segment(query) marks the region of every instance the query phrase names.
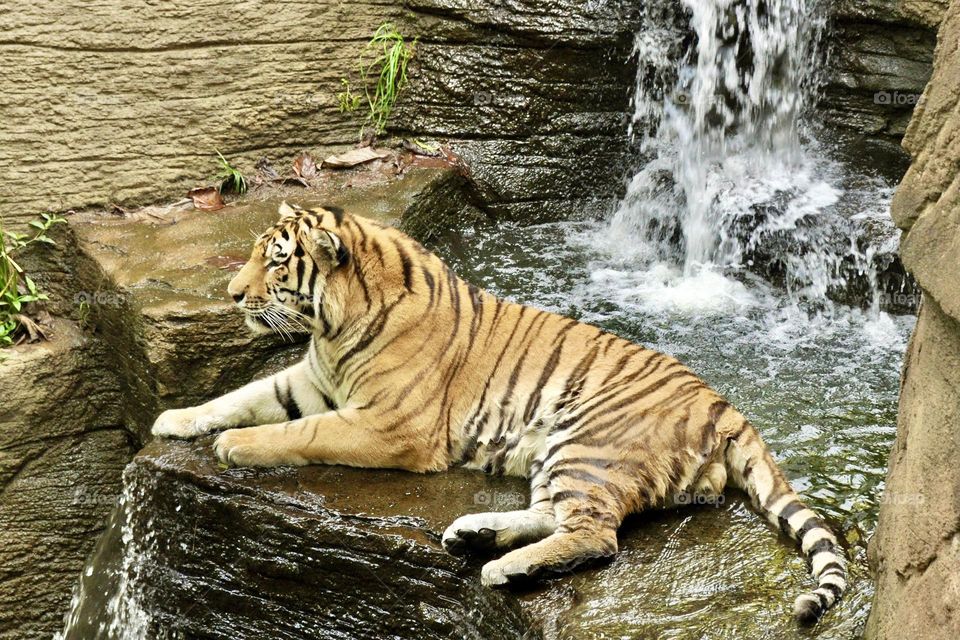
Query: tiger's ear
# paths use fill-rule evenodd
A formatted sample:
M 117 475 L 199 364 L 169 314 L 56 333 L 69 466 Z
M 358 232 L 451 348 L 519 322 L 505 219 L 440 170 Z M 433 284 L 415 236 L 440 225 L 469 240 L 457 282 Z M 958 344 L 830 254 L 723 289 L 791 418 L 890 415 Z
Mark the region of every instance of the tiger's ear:
M 290 205 L 284 200 L 281 203 L 278 208 L 278 212 L 281 218 L 292 216 L 296 216 L 296 209 Z
M 322 229 L 311 229 L 310 236 L 313 246 L 312 252 L 314 259 L 319 261 L 326 260 L 330 262 L 335 266 L 341 266 L 347 262 L 350 256 L 340 237 L 335 233 Z

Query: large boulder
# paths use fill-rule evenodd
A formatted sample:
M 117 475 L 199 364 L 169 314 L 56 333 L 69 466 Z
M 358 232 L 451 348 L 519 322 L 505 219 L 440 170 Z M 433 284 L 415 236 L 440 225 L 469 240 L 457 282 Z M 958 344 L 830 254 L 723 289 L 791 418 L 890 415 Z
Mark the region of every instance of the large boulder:
M 111 357 L 105 344 L 91 338 L 66 321 L 55 323 L 51 342 L 5 351 L 0 370 L 0 387 L 4 388 L 0 412 L 0 639 L 48 637 L 58 625 L 72 584 L 114 504 L 120 489 L 122 469 L 139 446 L 124 427 L 121 411 L 123 390 L 110 365 Z
M 896 638 L 952 639 L 960 636 L 960 466 L 960 338 L 960 200 L 957 177 L 960 166 L 960 68 L 957 63 L 957 42 L 960 37 L 960 3 L 952 2 L 941 25 L 933 75 L 907 131 L 904 144 L 914 160 L 893 200 L 892 215 L 904 232 L 901 249 L 904 266 L 913 273 L 923 291 L 923 302 L 904 365 L 897 437 L 893 450 L 877 531 L 871 543 L 871 560 L 877 574 L 877 590 L 866 636 L 877 639 Z
M 529 497 L 524 480 L 491 476 L 460 469 L 434 474 L 321 466 L 264 470 L 222 467 L 213 455 L 210 436 L 192 442 L 156 440 L 139 453 L 125 472 L 122 508 L 82 578 L 63 640 L 191 637 L 199 639 L 274 638 L 519 639 L 792 637 L 799 632 L 790 612 L 794 597 L 811 586 L 807 567 L 788 539 L 782 539 L 735 495 L 717 505 L 645 514 L 621 528 L 618 554 L 612 561 L 518 591 L 495 591 L 479 586 L 481 559 L 459 559 L 444 553 L 438 540 L 450 522 L 464 513 L 521 508 Z M 818 638 L 847 639 L 862 626 L 867 595 L 861 580 L 818 627 Z
M 594 211 L 621 186 L 620 162 L 626 151 L 626 118 L 635 68 L 628 59 L 638 20 L 635 2 L 520 1 L 486 7 L 468 0 L 360 0 L 351 2 L 199 4 L 183 0 L 138 6 L 122 0 L 91 4 L 74 0 L 56 4 L 32 4 L 0 15 L 6 65 L 0 80 L 0 107 L 5 125 L 0 132 L 0 204 L 9 220 L 24 221 L 43 210 L 151 203 L 184 192 L 215 173 L 217 149 L 248 172 L 261 155 L 286 165 L 299 150 L 310 149 L 319 157 L 358 143 L 361 118 L 339 112 L 340 79 L 354 76 L 364 46 L 382 22 L 393 22 L 409 40 L 419 39 L 408 86 L 391 130 L 410 137 L 445 136 L 456 140 L 486 198 L 498 212 L 528 219 Z

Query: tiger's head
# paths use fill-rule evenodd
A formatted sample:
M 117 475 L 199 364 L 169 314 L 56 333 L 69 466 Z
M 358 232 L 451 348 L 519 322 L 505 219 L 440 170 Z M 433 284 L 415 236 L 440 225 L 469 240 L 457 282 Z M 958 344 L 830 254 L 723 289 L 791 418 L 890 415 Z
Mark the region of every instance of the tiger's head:
M 331 211 L 323 209 L 307 210 L 284 203 L 279 206 L 280 221 L 257 238 L 250 258 L 228 285 L 228 293 L 244 312 L 246 324 L 256 333 L 276 332 L 288 336 L 295 333 L 308 333 L 315 329 L 325 291 L 332 275 L 350 260 L 350 254 L 336 229 L 342 221 L 344 215 L 340 210 Z

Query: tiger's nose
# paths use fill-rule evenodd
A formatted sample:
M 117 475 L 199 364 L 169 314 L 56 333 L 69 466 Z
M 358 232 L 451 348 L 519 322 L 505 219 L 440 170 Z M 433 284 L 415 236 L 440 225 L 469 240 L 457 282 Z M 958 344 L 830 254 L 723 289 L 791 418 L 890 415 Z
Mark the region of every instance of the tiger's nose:
M 233 297 L 234 302 L 238 304 L 242 302 L 245 296 L 245 292 L 243 292 L 239 293 L 231 294 L 232 299 Z

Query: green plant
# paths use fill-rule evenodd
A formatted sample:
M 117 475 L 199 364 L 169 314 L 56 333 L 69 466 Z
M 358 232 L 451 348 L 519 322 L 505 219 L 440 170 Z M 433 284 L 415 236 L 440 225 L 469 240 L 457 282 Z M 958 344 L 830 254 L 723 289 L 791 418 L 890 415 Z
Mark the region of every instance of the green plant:
M 219 171 L 215 177 L 219 182 L 218 190 L 223 193 L 225 189 L 241 194 L 247 192 L 247 184 L 244 175 L 235 167 L 227 161 L 221 153 L 217 151 L 219 166 Z
M 377 135 L 383 133 L 399 95 L 407 83 L 407 66 L 414 53 L 416 40 L 408 44 L 402 35 L 392 23 L 387 22 L 380 25 L 360 55 L 358 66 L 360 81 L 369 109 L 361 130 L 361 136 L 368 125 L 372 127 Z M 361 98 L 352 92 L 349 79 L 344 78 L 340 80 L 345 90 L 337 95 L 341 112 L 352 112 L 360 107 Z
M 31 320 L 21 313 L 25 304 L 47 299 L 46 295 L 39 291 L 35 283 L 15 260 L 14 255 L 30 245 L 37 243 L 56 245 L 55 241 L 46 234 L 55 225 L 66 221 L 62 217 L 45 213 L 39 218 L 28 223 L 36 230 L 32 235 L 5 230 L 0 220 L 0 346 L 12 345 L 17 333 L 24 327 L 30 328 L 35 326 Z
M 361 97 L 352 93 L 349 80 L 345 78 L 341 78 L 341 82 L 345 90 L 337 95 L 339 103 L 339 109 L 341 113 L 345 113 L 352 112 L 359 108 L 361 101 Z
M 90 315 L 90 304 L 85 300 L 80 300 L 77 311 L 78 317 L 78 324 L 81 329 L 85 330 L 88 326 Z

